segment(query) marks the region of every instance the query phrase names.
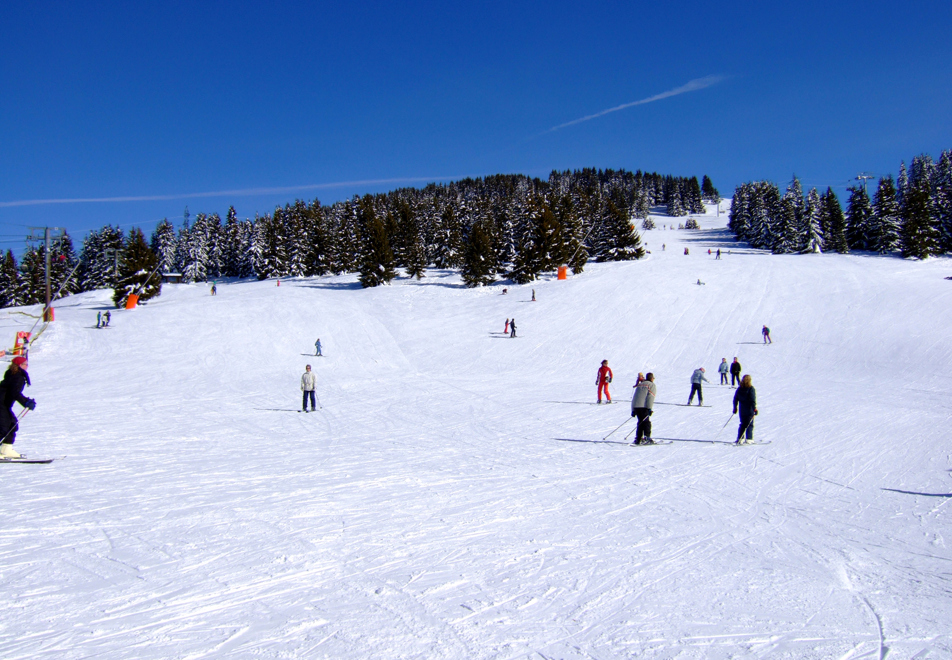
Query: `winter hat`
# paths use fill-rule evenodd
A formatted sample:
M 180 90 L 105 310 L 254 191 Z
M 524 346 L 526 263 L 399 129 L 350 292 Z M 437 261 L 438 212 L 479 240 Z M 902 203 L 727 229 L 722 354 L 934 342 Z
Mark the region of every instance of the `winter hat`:
M 705 372 L 705 370 L 702 366 L 700 369 L 701 372 Z
M 23 365 L 27 364 L 27 358 L 20 356 L 18 357 L 17 357 L 12 360 L 12 364 L 14 364 L 21 368 L 24 366 Z

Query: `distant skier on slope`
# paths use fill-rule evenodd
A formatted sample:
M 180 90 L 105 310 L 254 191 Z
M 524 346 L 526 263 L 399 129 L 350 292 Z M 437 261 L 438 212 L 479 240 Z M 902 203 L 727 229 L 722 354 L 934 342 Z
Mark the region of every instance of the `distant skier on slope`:
M 97 323 L 96 327 L 100 329 L 102 322 L 102 312 L 100 311 L 101 312 L 97 312 Z
M 322 347 L 320 338 L 318 338 L 315 343 L 315 346 L 316 352 L 315 356 L 322 356 Z
M 510 321 L 510 338 L 515 338 L 516 336 L 516 326 L 514 318 Z
M 734 387 L 741 381 L 741 375 L 742 367 L 740 363 L 738 362 L 738 358 L 735 356 L 732 363 L 730 367 L 731 379 L 731 386 Z
M 769 328 L 765 325 L 764 325 L 762 330 L 762 334 L 764 339 L 765 344 L 769 343 L 773 343 L 770 337 L 770 332 Z
M 34 411 L 36 405 L 36 401 L 21 394 L 25 385 L 30 385 L 30 379 L 27 371 L 28 363 L 25 357 L 15 357 L 0 383 L 0 396 L 2 396 L 2 405 L 0 405 L 0 458 L 20 458 L 20 454 L 13 448 L 18 427 L 18 421 L 12 409 L 13 402 L 18 402 L 24 407 Z
M 720 375 L 720 384 L 728 385 L 728 375 L 730 366 L 727 362 L 726 358 L 722 358 L 722 362 L 720 364 L 718 368 L 718 372 Z
M 740 423 L 738 429 L 736 444 L 750 444 L 753 440 L 754 417 L 758 414 L 755 389 L 752 385 L 752 377 L 748 374 L 743 377 L 740 386 L 735 393 L 733 400 L 733 413 L 740 413 Z M 745 436 L 743 442 L 741 436 Z
M 509 332 L 510 319 L 509 321 L 508 317 L 505 322 L 504 333 L 504 334 L 508 334 Z
M 705 370 L 702 366 L 694 371 L 691 377 L 691 382 L 692 386 L 687 405 L 691 405 L 695 392 L 698 396 L 698 404 L 699 406 L 703 405 L 702 382 L 708 382 L 705 376 Z
M 301 389 L 303 394 L 302 403 L 302 411 L 308 412 L 307 408 L 308 398 L 310 398 L 311 410 L 316 410 L 315 401 L 316 375 L 311 370 L 311 365 L 306 365 L 306 370 L 301 379 Z
M 654 444 L 651 435 L 652 425 L 650 419 L 654 402 L 657 392 L 653 373 L 649 372 L 643 381 L 634 388 L 631 416 L 638 419 L 634 444 L 638 445 L 647 444 Z
M 611 383 L 613 375 L 612 370 L 609 368 L 607 360 L 603 360 L 599 369 L 598 369 L 596 382 L 597 388 L 597 403 L 602 404 L 602 394 L 603 390 L 608 403 L 611 403 L 611 399 L 607 384 Z
M 111 315 L 110 311 L 107 310 L 104 315 L 104 322 L 102 327 L 108 327 L 111 319 Z

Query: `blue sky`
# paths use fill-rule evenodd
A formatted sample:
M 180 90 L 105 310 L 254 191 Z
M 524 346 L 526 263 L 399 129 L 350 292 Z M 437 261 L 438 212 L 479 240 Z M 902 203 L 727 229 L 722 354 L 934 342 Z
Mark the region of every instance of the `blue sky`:
M 183 210 L 223 214 L 233 203 L 240 217 L 252 217 L 299 198 L 330 203 L 354 195 L 468 176 L 515 173 L 544 177 L 553 169 L 621 168 L 687 176 L 708 174 L 726 198 L 741 181 L 770 178 L 784 186 L 795 172 L 807 188 L 832 186 L 841 192 L 860 171 L 895 175 L 901 160 L 952 148 L 952 3 L 927 1 L 906 4 L 875 2 L 620 2 L 262 3 L 200 2 L 53 2 L 0 4 L 0 248 L 21 252 L 28 226 L 65 226 L 78 244 L 87 231 L 108 224 L 151 230 L 163 216 L 180 225 Z

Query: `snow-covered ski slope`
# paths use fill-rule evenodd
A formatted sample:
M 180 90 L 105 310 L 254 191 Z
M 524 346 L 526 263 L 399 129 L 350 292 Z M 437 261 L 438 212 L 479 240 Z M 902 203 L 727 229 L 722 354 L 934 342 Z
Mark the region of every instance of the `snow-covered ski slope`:
M 731 242 L 722 218 L 706 217 L 699 232 L 654 230 L 643 234 L 651 254 L 639 262 L 589 265 L 582 275 L 518 286 L 465 289 L 456 275 L 431 271 L 426 278 L 363 291 L 353 276 L 221 283 L 214 298 L 205 284 L 164 286 L 162 297 L 133 311 L 114 311 L 110 329 L 94 329 L 96 312 L 107 308 L 110 291 L 76 295 L 57 304 L 56 320 L 35 345 L 30 362 L 37 409 L 25 417 L 16 448 L 33 457 L 64 457 L 50 465 L 0 465 L 0 658 L 550 658 L 950 658 L 952 652 L 952 488 L 949 434 L 952 400 L 952 261 L 913 262 L 865 255 L 771 256 Z M 693 369 L 706 367 L 705 408 L 656 405 L 653 435 L 676 440 L 667 447 L 630 448 L 623 442 L 633 423 L 602 439 L 629 417 L 628 399 L 638 371 L 656 373 L 659 403 L 686 403 Z M 717 363 L 737 355 L 760 398 L 755 437 L 770 445 L 735 448 L 730 388 L 717 385 Z M 317 373 L 321 411 L 301 415 L 299 379 L 309 362 Z M 595 406 L 595 372 L 604 358 L 613 369 L 615 406 Z M 8 340 L 32 319 L 5 311 L 1 321 Z M 518 338 L 503 337 L 505 318 L 516 318 Z M 764 347 L 759 330 L 769 325 L 775 343 Z M 326 357 L 307 357 L 320 336 Z

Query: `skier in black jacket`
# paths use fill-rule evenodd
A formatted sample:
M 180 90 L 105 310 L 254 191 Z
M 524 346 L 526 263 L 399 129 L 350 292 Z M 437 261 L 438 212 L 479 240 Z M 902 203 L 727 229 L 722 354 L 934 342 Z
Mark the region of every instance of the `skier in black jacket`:
M 31 410 L 35 409 L 35 400 L 22 395 L 23 387 L 30 384 L 27 368 L 27 359 L 23 357 L 18 357 L 13 359 L 0 384 L 0 396 L 2 396 L 2 404 L 0 410 L 0 458 L 19 458 L 20 454 L 14 450 L 12 446 L 15 441 L 18 421 L 12 410 L 13 403 L 18 402 L 24 407 Z
M 731 386 L 734 387 L 741 381 L 741 373 L 742 369 L 741 365 L 738 361 L 738 357 L 734 357 L 733 363 L 730 365 L 731 381 Z
M 733 401 L 733 413 L 740 413 L 740 422 L 736 444 L 749 444 L 753 442 L 754 417 L 758 414 L 755 389 L 752 385 L 751 375 L 747 374 L 742 378 L 740 386 L 735 393 Z

